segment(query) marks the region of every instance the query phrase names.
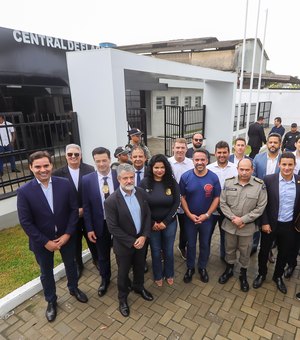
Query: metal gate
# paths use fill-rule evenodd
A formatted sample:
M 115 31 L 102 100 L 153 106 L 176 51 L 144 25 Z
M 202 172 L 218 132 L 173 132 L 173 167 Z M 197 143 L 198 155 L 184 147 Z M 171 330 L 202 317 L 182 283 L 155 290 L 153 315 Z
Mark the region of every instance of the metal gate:
M 28 168 L 28 156 L 32 153 L 39 150 L 47 150 L 53 157 L 53 162 L 55 169 L 65 164 L 65 145 L 72 143 L 80 144 L 80 139 L 78 125 L 77 115 L 74 111 L 67 114 L 62 114 L 58 116 L 54 114 L 23 116 L 22 112 L 10 112 L 4 114 L 7 120 L 11 122 L 16 132 L 16 140 L 13 151 L 1 153 L 0 156 L 3 162 L 3 176 L 0 176 L 0 200 L 16 195 L 16 192 L 19 186 L 33 178 L 32 174 Z M 9 158 L 14 156 L 17 168 L 21 172 L 11 172 L 11 168 Z
M 127 109 L 127 117 L 128 129 L 135 128 L 136 128 L 140 129 L 143 133 L 142 139 L 144 144 L 147 145 L 147 129 L 146 116 L 146 112 L 144 108 L 133 108 L 131 109 Z
M 172 147 L 173 143 L 176 138 L 186 138 L 188 143 L 190 143 L 192 139 L 192 135 L 197 132 L 201 133 L 204 137 L 205 133 L 205 105 L 199 108 L 175 106 L 169 105 L 164 105 L 164 133 L 165 155 L 169 157 L 172 155 Z

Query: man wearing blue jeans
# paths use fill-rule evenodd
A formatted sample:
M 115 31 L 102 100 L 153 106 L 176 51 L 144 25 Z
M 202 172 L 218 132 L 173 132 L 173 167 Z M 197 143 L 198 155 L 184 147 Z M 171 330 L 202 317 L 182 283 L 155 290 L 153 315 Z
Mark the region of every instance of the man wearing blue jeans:
M 206 150 L 200 149 L 193 153 L 194 168 L 186 172 L 181 176 L 180 185 L 180 189 L 182 197 L 181 200 L 182 207 L 186 215 L 185 227 L 187 239 L 187 270 L 183 279 L 185 283 L 191 282 L 195 269 L 196 251 L 197 235 L 199 232 L 199 251 L 198 268 L 200 276 L 200 280 L 205 283 L 209 281 L 209 277 L 206 268 L 210 253 L 210 244 L 213 227 L 211 214 L 215 211 L 219 203 L 221 189 L 218 176 L 206 168 L 208 161 Z
M 11 165 L 11 171 L 14 172 L 20 172 L 17 168 L 16 170 L 15 161 L 15 157 L 10 154 L 13 150 L 13 146 L 15 142 L 16 137 L 15 130 L 13 126 L 10 122 L 6 121 L 4 115 L 0 115 L 0 173 L 0 177 L 4 176 L 3 175 L 3 162 L 4 156 L 1 155 L 1 154 L 6 153 L 9 155 L 7 157 Z

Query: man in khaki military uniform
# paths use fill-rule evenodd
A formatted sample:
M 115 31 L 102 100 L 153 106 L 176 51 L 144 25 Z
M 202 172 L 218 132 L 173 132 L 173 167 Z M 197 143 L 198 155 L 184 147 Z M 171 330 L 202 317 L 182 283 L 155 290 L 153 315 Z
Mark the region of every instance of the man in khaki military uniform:
M 239 261 L 241 265 L 240 278 L 241 290 L 245 292 L 249 291 L 249 285 L 247 281 L 247 269 L 249 265 L 253 236 L 256 229 L 255 221 L 263 212 L 267 203 L 267 192 L 265 188 L 263 180 L 252 176 L 253 170 L 253 165 L 251 159 L 243 159 L 237 164 L 238 176 L 226 179 L 221 195 L 220 202 L 220 207 L 226 218 L 224 220 L 222 224 L 222 228 L 225 232 L 225 258 L 227 266 L 225 272 L 219 277 L 219 284 L 225 284 L 233 274 L 233 268 L 237 258 L 236 254 L 238 249 L 240 254 Z

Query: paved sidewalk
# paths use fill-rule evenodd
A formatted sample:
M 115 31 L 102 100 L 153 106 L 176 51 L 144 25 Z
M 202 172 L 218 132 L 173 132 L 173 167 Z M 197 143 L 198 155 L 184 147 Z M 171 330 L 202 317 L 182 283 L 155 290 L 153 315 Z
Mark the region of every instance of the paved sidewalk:
M 145 276 L 145 285 L 153 294 L 155 298 L 153 302 L 147 302 L 134 293 L 130 293 L 128 301 L 131 309 L 131 313 L 129 318 L 122 317 L 118 310 L 116 279 L 116 265 L 113 259 L 112 281 L 107 294 L 102 298 L 98 298 L 99 275 L 90 260 L 86 265 L 83 276 L 80 280 L 80 288 L 87 293 L 90 301 L 86 304 L 81 304 L 68 294 L 66 286 L 66 279 L 61 279 L 57 285 L 58 301 L 58 314 L 54 323 L 48 323 L 44 315 L 46 305 L 42 293 L 38 294 L 15 309 L 13 314 L 5 320 L 0 320 L 0 339 L 110 339 L 114 340 L 125 339 L 137 340 L 142 339 L 282 339 L 300 339 L 300 302 L 295 299 L 295 292 L 300 291 L 299 268 L 295 270 L 293 278 L 285 281 L 289 290 L 286 296 L 278 291 L 271 279 L 272 275 L 273 265 L 263 287 L 255 291 L 252 287 L 248 293 L 240 292 L 237 267 L 234 277 L 225 285 L 218 284 L 218 278 L 225 268 L 218 256 L 218 233 L 213 237 L 212 253 L 209 263 L 208 270 L 210 277 L 209 283 L 205 284 L 200 281 L 198 273 L 194 275 L 192 283 L 188 284 L 183 283 L 182 279 L 186 269 L 185 264 L 176 249 L 175 254 L 175 264 L 176 274 L 174 287 L 170 287 L 166 284 L 161 288 L 155 287 L 152 280 L 151 270 Z M 251 260 L 251 267 L 248 272 L 251 283 L 256 273 L 256 255 Z M 151 259 L 149 255 L 148 261 L 151 265 Z

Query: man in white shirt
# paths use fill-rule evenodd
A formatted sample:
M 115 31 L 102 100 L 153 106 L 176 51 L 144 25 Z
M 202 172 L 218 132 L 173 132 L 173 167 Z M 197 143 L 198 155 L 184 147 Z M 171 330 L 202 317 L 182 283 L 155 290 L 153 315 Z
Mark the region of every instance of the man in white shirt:
M 147 168 L 145 164 L 147 160 L 146 151 L 142 146 L 136 145 L 132 147 L 131 154 L 131 158 L 132 164 L 135 170 L 135 186 L 139 186 L 140 183 L 147 174 Z
M 221 188 L 223 189 L 224 185 L 226 179 L 234 177 L 238 175 L 236 164 L 229 162 L 229 157 L 230 151 L 228 143 L 224 141 L 219 141 L 215 147 L 215 152 L 216 162 L 210 164 L 206 167 L 213 172 L 218 176 L 220 183 Z M 213 214 L 214 222 L 215 226 L 218 222 L 220 233 L 220 257 L 224 262 L 225 256 L 225 233 L 221 226 L 224 219 L 224 215 L 218 207 L 218 211 Z
M 19 172 L 21 171 L 16 168 L 15 161 L 15 157 L 9 154 L 11 152 L 14 150 L 14 145 L 16 138 L 15 130 L 11 122 L 6 121 L 5 116 L 1 114 L 0 117 L 0 154 L 4 153 L 4 152 L 8 153 L 7 157 L 11 165 L 11 172 Z M 4 176 L 3 175 L 3 157 L 0 157 L 0 177 Z
M 98 259 L 96 247 L 94 243 L 90 242 L 87 236 L 87 232 L 84 224 L 82 202 L 82 177 L 90 173 L 95 172 L 94 167 L 88 164 L 82 162 L 82 155 L 80 146 L 76 144 L 68 144 L 66 147 L 65 154 L 67 165 L 55 170 L 53 173 L 53 176 L 63 177 L 68 179 L 70 181 L 73 191 L 76 195 L 78 200 L 79 214 L 79 219 L 78 221 L 75 236 L 76 234 L 76 261 L 78 278 L 80 278 L 83 270 L 82 251 L 82 239 L 84 235 L 88 246 L 91 253 L 94 264 L 98 267 Z
M 250 156 L 245 155 L 246 147 L 247 144 L 245 138 L 241 137 L 237 137 L 234 142 L 233 149 L 234 147 L 234 153 L 229 156 L 229 162 L 231 162 L 237 165 L 239 161 L 245 158 L 253 160 L 249 157 Z
M 173 156 L 168 159 L 171 165 L 173 172 L 175 178 L 178 183 L 180 182 L 181 175 L 187 171 L 194 168 L 193 161 L 185 156 L 188 149 L 187 146 L 187 142 L 185 138 L 177 138 L 174 143 L 173 148 Z M 179 244 L 178 248 L 183 259 L 186 260 L 186 251 L 187 239 L 185 234 L 184 223 L 185 215 L 183 209 L 180 207 L 178 210 L 178 222 L 180 229 L 179 240 Z

